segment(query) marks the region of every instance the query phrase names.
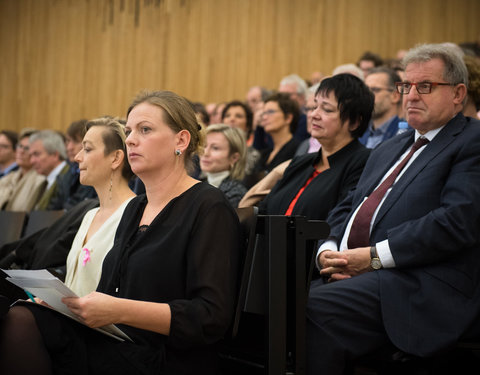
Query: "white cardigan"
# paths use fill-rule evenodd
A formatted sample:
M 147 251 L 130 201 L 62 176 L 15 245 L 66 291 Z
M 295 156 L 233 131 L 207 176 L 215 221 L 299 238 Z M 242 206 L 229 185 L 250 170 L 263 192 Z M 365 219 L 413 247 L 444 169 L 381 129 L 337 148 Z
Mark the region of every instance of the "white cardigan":
M 90 226 L 99 208 L 99 207 L 92 209 L 85 214 L 80 227 L 75 237 L 68 255 L 66 264 L 67 270 L 65 284 L 79 296 L 85 296 L 96 289 L 101 276 L 102 265 L 105 257 L 112 247 L 117 227 L 127 204 L 133 198 L 129 198 L 113 213 L 89 239 L 87 243 L 82 246 Z M 87 249 L 90 256 L 89 260 L 84 262 L 86 253 L 85 248 Z

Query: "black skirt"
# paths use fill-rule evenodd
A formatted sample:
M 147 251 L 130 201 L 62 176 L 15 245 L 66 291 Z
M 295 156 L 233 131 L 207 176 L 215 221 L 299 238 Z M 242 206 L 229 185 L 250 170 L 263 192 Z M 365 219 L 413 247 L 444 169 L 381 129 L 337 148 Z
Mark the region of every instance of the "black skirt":
M 70 375 L 91 374 L 113 375 L 126 374 L 153 374 L 157 375 L 163 373 L 162 369 L 165 356 L 165 347 L 153 348 L 144 345 L 140 345 L 126 341 L 119 341 L 81 324 L 57 312 L 43 306 L 27 302 L 18 302 L 23 306 L 27 307 L 34 316 L 48 352 L 51 358 L 54 374 Z

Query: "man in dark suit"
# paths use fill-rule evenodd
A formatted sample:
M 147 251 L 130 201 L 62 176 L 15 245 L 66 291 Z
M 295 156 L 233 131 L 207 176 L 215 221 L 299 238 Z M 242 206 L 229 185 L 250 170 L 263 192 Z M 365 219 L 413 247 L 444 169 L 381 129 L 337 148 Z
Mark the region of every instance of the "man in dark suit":
M 461 112 L 466 93 L 467 71 L 462 59 L 449 47 L 438 45 L 423 45 L 410 50 L 404 59 L 406 79 L 396 87 L 403 96 L 403 107 L 409 124 L 414 129 L 384 142 L 373 151 L 355 190 L 330 213 L 331 238 L 320 246 L 317 263 L 325 279 L 312 282 L 307 310 L 307 354 L 309 374 L 342 374 L 346 362 L 391 344 L 404 352 L 420 356 L 429 356 L 449 347 L 470 330 L 480 312 L 480 241 L 479 237 L 480 219 L 480 122 L 463 116 Z

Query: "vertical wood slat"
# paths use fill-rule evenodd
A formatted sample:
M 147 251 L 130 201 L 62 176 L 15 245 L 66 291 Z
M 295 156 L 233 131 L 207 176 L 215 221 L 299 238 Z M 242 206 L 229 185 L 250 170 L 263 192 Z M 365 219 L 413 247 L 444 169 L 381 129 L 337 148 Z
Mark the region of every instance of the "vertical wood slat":
M 408 48 L 420 42 L 459 42 L 480 40 L 480 25 L 476 19 L 480 11 L 480 3 L 476 0 L 307 0 L 287 0 L 0 0 L 0 48 L 3 53 L 0 68 L 0 128 L 20 129 L 26 126 L 64 130 L 71 121 L 84 117 L 91 118 L 106 114 L 123 116 L 130 100 L 141 89 L 170 89 L 195 101 L 205 102 L 243 99 L 248 87 L 257 84 L 276 89 L 280 80 L 285 74 L 296 73 L 306 78 L 316 69 L 328 74 L 339 64 L 355 62 L 364 51 L 371 50 L 385 57 L 393 57 L 397 50 Z

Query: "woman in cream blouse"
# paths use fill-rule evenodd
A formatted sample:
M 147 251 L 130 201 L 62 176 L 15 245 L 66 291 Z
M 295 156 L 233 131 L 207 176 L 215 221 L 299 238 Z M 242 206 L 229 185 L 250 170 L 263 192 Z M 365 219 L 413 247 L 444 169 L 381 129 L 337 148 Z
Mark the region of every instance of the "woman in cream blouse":
M 74 159 L 79 163 L 80 173 L 80 182 L 84 185 L 93 186 L 98 194 L 100 205 L 86 213 L 74 240 L 67 259 L 67 273 L 65 282 L 78 296 L 83 296 L 95 290 L 100 279 L 103 260 L 105 256 L 112 247 L 117 227 L 127 203 L 136 195 L 129 189 L 128 182 L 133 174 L 127 159 L 125 144 L 125 136 L 123 125 L 114 119 L 108 118 L 101 118 L 87 122 L 87 131 L 83 140 L 83 148 Z

